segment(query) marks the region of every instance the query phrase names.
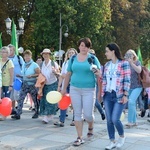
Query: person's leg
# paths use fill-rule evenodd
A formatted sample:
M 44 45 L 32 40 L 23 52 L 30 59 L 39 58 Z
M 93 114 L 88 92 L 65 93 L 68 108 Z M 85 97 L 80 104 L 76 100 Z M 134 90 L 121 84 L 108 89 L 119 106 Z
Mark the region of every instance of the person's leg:
M 120 118 L 124 108 L 124 104 L 123 104 L 116 102 L 114 105 L 113 111 L 112 114 L 112 121 L 115 126 L 117 130 L 119 135 L 122 137 L 124 137 L 124 133 L 123 126 L 120 120 Z
M 95 88 L 86 88 L 88 89 L 83 89 L 82 92 L 82 98 L 83 110 L 84 118 L 88 123 L 88 131 L 87 136 L 89 137 L 93 135 L 93 130 L 94 114 L 94 109 L 95 103 L 96 93 Z
M 54 125 L 61 127 L 64 127 L 64 124 L 66 116 L 67 109 L 65 110 L 61 110 L 60 108 L 60 111 L 59 122 L 55 122 Z
M 3 97 L 7 97 L 10 98 L 11 91 L 10 93 L 9 89 L 9 86 L 2 86 Z
M 12 109 L 16 108 L 15 107 L 15 103 L 14 94 L 14 90 L 13 88 L 10 95 L 10 99 L 12 100 Z
M 22 114 L 22 110 L 24 101 L 25 98 L 27 93 L 28 93 L 28 85 L 24 84 L 23 85 L 20 92 L 18 102 L 17 100 L 18 104 L 16 111 L 16 115 L 15 115 L 10 118 L 19 119 L 20 119 L 20 115 Z
M 113 112 L 112 115 L 112 121 L 116 128 L 120 137 L 119 138 L 116 145 L 117 148 L 120 148 L 124 145 L 125 139 L 123 126 L 120 120 L 120 118 L 124 108 L 124 104 L 123 104 L 116 102 L 114 106 Z
M 37 99 L 37 90 L 34 85 L 30 85 L 29 88 L 29 93 L 32 98 L 32 99 L 34 103 L 35 109 L 35 114 L 31 117 L 34 118 L 38 118 L 39 110 L 39 101 Z
M 145 108 L 144 107 L 144 101 L 142 99 L 142 91 L 137 99 L 138 106 L 141 111 L 141 115 L 140 113 L 141 117 L 144 117 L 146 112 Z
M 100 114 L 104 114 L 104 112 L 100 103 L 98 100 L 99 99 L 96 99 L 95 104 L 95 105 L 98 110 Z
M 82 97 L 81 93 L 81 89 L 77 88 L 71 86 L 70 89 L 70 95 L 71 99 L 74 112 L 75 127 L 76 127 L 77 134 L 80 139 L 82 139 L 83 122 L 82 115 L 82 103 L 81 99 Z
M 132 90 L 131 90 L 129 95 L 128 108 L 128 120 L 129 124 L 132 123 L 130 124 L 136 123 L 136 102 L 138 97 L 142 90 L 142 88 L 137 88 Z
M 11 92 L 10 98 L 12 101 L 12 113 L 10 114 L 16 114 L 16 106 L 15 108 L 16 105 L 17 100 L 18 102 L 19 96 L 20 91 L 16 91 L 14 88 Z
M 101 115 L 102 120 L 105 120 L 105 114 L 101 105 L 101 104 L 98 99 L 96 99 L 95 106 L 98 110 Z
M 65 110 L 60 110 L 60 122 L 64 123 L 65 121 L 67 109 Z
M 116 94 L 113 93 L 115 92 L 109 93 L 110 92 L 105 92 L 105 94 L 103 98 L 104 105 L 105 107 L 105 111 L 107 123 L 107 128 L 110 141 L 109 145 L 106 146 L 106 149 L 112 149 L 116 147 L 115 134 L 115 129 L 112 119 L 112 115 L 114 107 L 114 103 L 115 104 L 117 100 L 116 99 Z
M 112 93 L 106 92 L 103 98 L 105 108 L 105 112 L 107 121 L 107 125 L 108 133 L 110 141 L 114 141 L 113 142 L 115 141 L 115 129 L 114 125 L 112 121 L 112 114 L 114 106 L 114 102 L 112 100 Z

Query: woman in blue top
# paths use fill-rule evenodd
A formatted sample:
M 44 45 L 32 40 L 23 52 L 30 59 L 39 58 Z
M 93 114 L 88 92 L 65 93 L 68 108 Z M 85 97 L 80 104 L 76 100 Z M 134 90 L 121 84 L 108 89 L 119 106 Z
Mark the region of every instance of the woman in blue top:
M 78 43 L 79 53 L 74 57 L 70 58 L 68 65 L 67 73 L 65 78 L 64 87 L 61 94 L 65 94 L 66 92 L 67 87 L 70 80 L 70 95 L 74 112 L 74 119 L 77 132 L 78 136 L 76 141 L 72 144 L 75 146 L 78 146 L 84 143 L 83 138 L 82 140 L 83 121 L 83 117 L 88 123 L 88 132 L 87 136 L 89 137 L 93 135 L 93 126 L 94 114 L 93 109 L 94 109 L 96 93 L 95 86 L 96 84 L 95 75 L 92 70 L 93 65 L 94 65 L 99 69 L 95 69 L 94 72 L 99 71 L 100 67 L 100 64 L 97 58 L 89 53 L 89 49 L 90 49 L 92 45 L 90 39 L 88 38 L 83 38 L 78 41 Z
M 11 117 L 11 118 L 16 119 L 20 119 L 20 115 L 22 114 L 23 103 L 25 98 L 28 92 L 31 95 L 34 103 L 35 108 L 35 112 L 33 116 L 31 117 L 34 118 L 38 118 L 39 101 L 37 99 L 37 88 L 35 86 L 36 81 L 38 76 L 40 72 L 40 69 L 37 63 L 35 63 L 32 59 L 32 52 L 30 50 L 26 50 L 25 52 L 24 50 L 23 56 L 24 54 L 25 64 L 23 64 L 22 69 L 22 75 L 15 75 L 18 77 L 22 77 L 23 84 L 22 85 L 19 96 L 19 99 L 17 100 L 18 104 L 16 111 L 16 114 L 12 116 Z

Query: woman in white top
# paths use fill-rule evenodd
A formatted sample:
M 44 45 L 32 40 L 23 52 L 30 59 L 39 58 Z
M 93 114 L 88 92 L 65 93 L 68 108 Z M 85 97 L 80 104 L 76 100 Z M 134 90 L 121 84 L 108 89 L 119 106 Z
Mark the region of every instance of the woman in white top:
M 57 89 L 58 84 L 56 74 L 60 73 L 59 72 L 59 67 L 57 63 L 52 61 L 50 58 L 51 51 L 50 50 L 50 49 L 45 48 L 47 49 L 44 49 L 42 53 L 41 53 L 44 59 L 41 69 L 41 73 L 46 77 L 46 82 L 43 89 L 43 95 L 40 101 L 40 115 L 44 116 L 43 117 L 43 123 L 48 123 L 56 113 L 57 104 L 51 104 L 47 102 L 46 97 L 47 93 L 49 93 L 51 91 L 56 91 Z
M 68 62 L 71 57 L 72 56 L 78 53 L 77 52 L 74 48 L 69 48 L 71 49 L 68 49 L 65 55 L 65 60 L 62 66 L 62 69 L 61 74 L 59 78 L 59 81 L 57 90 L 60 91 L 62 90 L 60 89 L 62 89 L 64 85 L 64 81 L 67 71 L 68 66 Z M 61 127 L 65 126 L 64 125 L 65 120 L 66 116 L 66 113 L 67 109 L 65 110 L 60 110 L 60 115 L 59 122 L 55 122 L 54 125 Z M 67 89 L 67 93 L 69 93 L 69 87 L 71 86 L 68 86 Z

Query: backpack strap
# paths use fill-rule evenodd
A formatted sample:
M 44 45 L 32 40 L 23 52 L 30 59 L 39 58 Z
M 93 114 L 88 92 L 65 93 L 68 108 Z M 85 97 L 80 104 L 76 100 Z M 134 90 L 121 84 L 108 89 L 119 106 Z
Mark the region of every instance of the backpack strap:
M 9 58 L 2 67 L 1 70 L 3 72 L 6 66 L 9 61 Z
M 55 69 L 55 63 L 52 59 L 51 61 L 51 67 L 52 65 Z
M 76 54 L 72 56 L 71 59 L 71 63 L 72 65 L 75 58 L 77 55 Z
M 20 62 L 20 57 L 21 56 L 17 55 L 19 65 L 21 66 L 19 67 L 22 67 L 21 60 Z
M 73 55 L 71 58 L 71 64 L 72 64 L 74 60 L 77 55 Z M 95 56 L 92 55 L 90 56 L 93 62 L 94 65 L 95 63 Z
M 95 56 L 91 55 L 91 58 L 93 62 L 94 65 L 95 63 Z

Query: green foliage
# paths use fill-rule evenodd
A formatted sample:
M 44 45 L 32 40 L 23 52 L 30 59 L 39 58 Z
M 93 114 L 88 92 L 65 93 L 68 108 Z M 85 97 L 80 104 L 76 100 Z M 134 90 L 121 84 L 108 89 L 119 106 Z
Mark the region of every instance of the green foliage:
M 37 0 L 35 4 L 36 8 L 36 10 L 34 14 L 35 29 L 36 45 L 38 45 L 39 49 L 41 50 L 46 47 L 51 48 L 55 48 L 53 49 L 58 50 L 59 46 L 59 18 L 61 12 L 62 16 L 62 25 L 65 25 L 64 24 L 68 26 L 69 30 L 69 36 L 68 38 L 62 37 L 62 49 L 66 50 L 69 47 L 73 47 L 77 48 L 76 44 L 79 39 L 83 37 L 87 37 L 91 38 L 93 44 L 93 48 L 99 51 L 103 44 L 107 42 L 106 38 L 110 37 L 110 27 L 109 25 L 111 13 L 110 12 L 110 0 L 90 1 L 92 0 L 80 0 L 76 1 L 72 0 L 66 2 L 66 0 L 61 0 L 55 1 L 45 0 L 44 3 L 40 0 Z M 66 31 L 65 26 L 62 29 L 63 33 Z
M 62 25 L 67 25 L 69 30 L 69 35 L 67 38 L 63 36 L 66 30 L 65 26 L 62 27 L 62 49 L 65 50 L 71 47 L 77 48 L 77 42 L 80 38 L 84 37 L 88 37 L 92 39 L 93 48 L 96 52 L 101 62 L 105 63 L 105 58 L 103 49 L 105 49 L 106 44 L 110 42 L 116 42 L 120 46 L 123 53 L 124 54 L 127 49 L 131 48 L 137 50 L 138 46 L 140 46 L 143 59 L 145 62 L 150 56 L 150 20 L 149 22 L 150 14 L 150 0 L 56 0 L 1 0 L 0 11 L 0 31 L 2 34 L 3 45 L 8 45 L 10 42 L 10 36 L 6 34 L 6 29 L 4 20 L 8 17 L 14 20 L 18 30 L 18 19 L 22 16 L 25 20 L 25 27 L 24 34 L 20 36 L 19 45 L 20 46 L 24 47 L 24 49 L 30 49 L 35 54 L 35 58 L 45 47 L 49 48 L 53 51 L 59 50 L 59 32 L 60 28 L 59 24 L 60 18 L 60 12 L 62 15 Z
M 149 3 L 148 0 L 113 0 L 111 1 L 112 15 L 112 26 L 114 26 L 114 31 L 112 32 L 112 36 L 114 36 L 115 41 L 119 44 L 124 54 L 125 52 L 125 51 L 131 48 L 137 50 L 138 46 L 140 46 L 142 52 L 142 43 L 141 38 L 147 38 L 148 38 L 147 33 L 148 30 L 147 26 L 150 14 L 150 12 L 145 8 L 147 8 Z

